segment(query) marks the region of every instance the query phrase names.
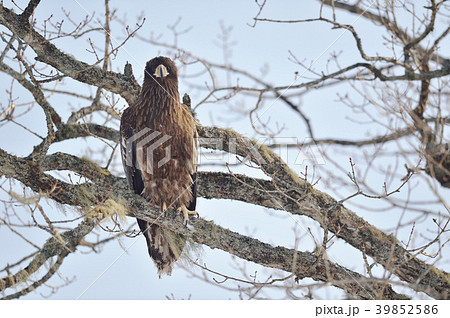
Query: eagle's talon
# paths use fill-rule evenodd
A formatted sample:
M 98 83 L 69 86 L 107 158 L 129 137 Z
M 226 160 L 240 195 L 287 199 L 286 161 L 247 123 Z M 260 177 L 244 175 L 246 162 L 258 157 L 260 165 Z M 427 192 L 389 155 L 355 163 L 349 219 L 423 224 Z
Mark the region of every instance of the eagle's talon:
M 195 211 L 188 210 L 185 206 L 182 206 L 177 209 L 177 216 L 180 211 L 183 215 L 184 219 L 183 223 L 187 226 L 189 219 L 189 215 L 193 215 L 198 217 L 199 214 Z

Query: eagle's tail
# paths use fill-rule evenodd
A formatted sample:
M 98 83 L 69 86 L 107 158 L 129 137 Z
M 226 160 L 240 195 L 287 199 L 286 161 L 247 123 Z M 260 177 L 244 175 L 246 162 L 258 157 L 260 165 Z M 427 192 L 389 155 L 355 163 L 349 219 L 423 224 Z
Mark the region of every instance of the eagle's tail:
M 152 224 L 146 221 L 139 219 L 137 219 L 138 224 L 147 241 L 148 251 L 158 270 L 159 278 L 163 274 L 170 276 L 172 271 L 174 262 L 177 261 L 180 256 L 186 242 L 186 238 L 156 224 Z

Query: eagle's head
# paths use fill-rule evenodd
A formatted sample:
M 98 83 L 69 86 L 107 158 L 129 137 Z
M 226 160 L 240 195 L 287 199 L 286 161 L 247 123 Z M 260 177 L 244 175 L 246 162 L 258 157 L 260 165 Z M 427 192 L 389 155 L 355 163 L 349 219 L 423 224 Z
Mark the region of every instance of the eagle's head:
M 177 73 L 177 69 L 175 63 L 169 58 L 163 56 L 159 56 L 150 60 L 146 63 L 145 74 L 144 80 L 157 85 L 163 85 L 172 82 L 178 83 Z

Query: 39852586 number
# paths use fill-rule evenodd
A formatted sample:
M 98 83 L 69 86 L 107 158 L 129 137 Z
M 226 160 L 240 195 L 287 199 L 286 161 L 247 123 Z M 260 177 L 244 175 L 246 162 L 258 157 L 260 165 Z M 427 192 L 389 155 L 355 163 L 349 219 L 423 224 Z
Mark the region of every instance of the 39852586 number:
M 410 315 L 431 314 L 438 314 L 438 305 L 423 305 L 419 304 L 415 305 L 399 305 L 393 304 L 395 305 L 376 305 L 376 314 L 393 314 L 393 315 L 397 314 L 401 315 L 406 314 Z

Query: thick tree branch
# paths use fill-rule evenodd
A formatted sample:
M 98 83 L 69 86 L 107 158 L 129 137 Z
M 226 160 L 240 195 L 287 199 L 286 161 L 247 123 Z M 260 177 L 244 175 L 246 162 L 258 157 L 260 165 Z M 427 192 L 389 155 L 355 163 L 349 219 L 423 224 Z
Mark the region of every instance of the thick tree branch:
M 74 124 L 64 124 L 59 127 L 55 134 L 55 138 L 54 142 L 58 142 L 62 141 L 76 138 L 93 136 L 102 138 L 119 143 L 119 132 L 114 129 L 100 125 L 92 123 L 80 124 L 82 123 L 76 123 Z
M 28 4 L 27 6 L 20 16 L 22 19 L 26 20 L 30 19 L 29 18 L 33 13 L 36 8 L 40 2 L 40 0 L 31 0 Z
M 52 66 L 65 75 L 84 83 L 106 89 L 114 93 L 120 94 L 130 104 L 132 104 L 140 89 L 139 84 L 131 77 L 122 74 L 111 72 L 105 72 L 102 68 L 79 61 L 70 55 L 65 53 L 60 50 L 32 28 L 28 21 L 24 21 L 21 17 L 7 8 L 3 7 L 0 13 L 0 23 L 10 30 L 29 45 L 37 53 L 36 60 Z
M 268 149 L 261 146 L 261 152 L 267 158 L 271 159 L 270 163 L 260 167 L 274 175 L 283 174 L 282 183 L 277 182 L 276 176 L 271 191 L 279 189 L 281 196 L 276 196 L 261 190 L 260 197 L 266 202 L 273 200 L 277 203 L 266 206 L 278 209 L 282 209 L 293 213 L 307 216 L 315 220 L 356 248 L 360 249 L 365 248 L 366 253 L 372 257 L 388 270 L 392 271 L 402 279 L 408 282 L 417 289 L 436 297 L 448 298 L 450 287 L 450 275 L 444 271 L 440 271 L 418 259 L 416 254 L 411 254 L 406 251 L 393 236 L 388 235 L 371 225 L 351 211 L 341 205 L 328 195 L 311 188 L 309 184 L 302 180 L 286 166 L 282 164 L 281 160 Z M 212 140 L 219 138 L 223 143 L 221 150 L 229 151 L 242 156 L 249 153 L 238 147 L 234 149 L 230 145 L 235 147 L 233 138 L 237 138 L 238 134 L 229 130 L 225 131 L 215 128 L 203 127 L 199 132 L 199 136 L 207 136 Z M 236 190 L 240 183 L 234 183 L 233 189 L 223 190 L 216 193 L 221 197 L 227 193 L 235 199 L 249 202 L 245 197 L 249 194 L 244 191 L 243 197 L 237 198 Z M 202 144 L 203 147 L 217 148 L 217 144 L 213 143 L 209 145 Z M 222 187 L 231 184 L 228 182 L 222 182 Z M 258 188 L 258 184 L 251 182 L 249 183 Z M 245 185 L 252 179 L 248 178 L 244 183 Z M 241 144 L 249 144 L 248 141 Z M 234 143 L 229 143 L 230 139 Z
M 443 149 L 427 156 L 427 162 L 425 172 L 433 178 L 439 181 L 439 182 L 443 187 L 450 188 L 450 153 L 448 149 Z
M 230 182 L 230 177 L 223 179 L 210 178 L 207 183 L 202 181 L 207 174 L 202 172 L 199 176 L 199 193 L 205 197 L 209 197 L 233 199 L 307 216 L 317 221 L 341 238 L 358 249 L 365 248 L 367 254 L 418 290 L 428 293 L 434 297 L 449 297 L 446 291 L 450 288 L 448 273 L 439 270 L 425 263 L 406 251 L 394 238 L 380 231 L 324 193 L 313 189 L 305 181 L 301 179 L 268 148 L 244 137 L 231 130 L 226 130 L 213 127 L 199 127 L 200 142 L 203 147 L 227 151 L 250 159 L 260 166 L 269 175 L 273 176 L 275 183 L 269 183 L 261 181 L 252 182 L 250 177 L 242 182 L 263 189 L 256 195 L 249 196 L 246 188 L 243 192 L 235 190 L 243 187 L 241 182 Z M 31 177 L 20 175 L 14 178 L 28 185 L 35 190 L 49 190 L 48 184 L 53 185 L 59 181 L 50 179 L 39 183 Z M 81 203 L 75 195 L 70 198 L 54 198 L 69 204 L 80 205 Z M 61 158 L 53 161 L 59 164 L 61 169 L 76 169 L 73 163 L 65 163 Z M 104 189 L 100 196 L 99 203 L 108 196 L 108 189 Z M 113 176 L 108 176 L 105 182 L 114 184 Z M 105 179 L 107 174 L 96 172 Z M 203 187 L 207 188 L 211 192 L 203 192 Z M 80 164 L 80 169 L 86 169 L 84 164 Z M 62 187 L 69 187 L 69 185 L 57 184 Z M 132 199 L 128 194 L 126 200 Z M 122 183 L 122 189 L 127 187 Z M 62 195 L 68 195 L 62 190 Z M 93 178 L 88 174 L 87 178 Z M 35 186 L 36 182 L 41 186 Z M 221 189 L 219 192 L 213 189 Z
M 276 247 L 222 228 L 209 221 L 200 219 L 192 220 L 192 229 L 188 229 L 180 222 L 171 218 L 161 218 L 159 210 L 151 205 L 141 197 L 127 190 L 124 180 L 101 172 L 101 168 L 76 157 L 64 154 L 55 154 L 48 157 L 44 169 L 66 169 L 70 167 L 77 172 L 87 174 L 96 182 L 97 186 L 90 188 L 88 192 L 82 190 L 86 185 L 70 186 L 64 190 L 64 197 L 56 191 L 49 193 L 51 197 L 59 202 L 73 205 L 82 203 L 86 204 L 86 193 L 89 193 L 92 204 L 106 200 L 112 200 L 126 204 L 129 210 L 134 216 L 154 222 L 175 232 L 189 237 L 196 242 L 231 253 L 246 260 L 255 262 L 265 266 L 291 272 L 300 277 L 310 277 L 316 280 L 330 283 L 335 286 L 344 289 L 350 296 L 362 299 L 405 299 L 405 296 L 395 293 L 386 282 L 369 280 L 361 275 L 324 259 L 320 256 L 313 253 L 296 251 L 281 247 Z M 61 248 L 61 242 L 57 242 L 52 238 L 44 246 L 41 253 L 46 253 L 47 259 L 57 254 Z M 83 232 L 76 229 L 78 233 L 87 234 L 104 215 L 99 214 L 95 223 L 91 218 L 86 218 L 84 222 L 89 224 L 83 227 Z M 32 174 L 28 171 L 10 171 L 11 177 L 21 180 L 31 180 L 23 175 Z M 46 260 L 39 256 L 34 257 L 40 262 L 31 264 L 24 270 L 29 274 L 29 268 L 37 269 Z M 8 277 L 4 279 L 3 289 L 8 288 L 20 279 L 16 277 L 12 279 Z M 7 163 L 13 160 L 21 160 L 5 153 L 0 153 Z M 216 188 L 225 181 L 220 178 L 213 183 L 207 182 L 208 190 L 216 182 Z M 64 240 L 75 237 L 70 231 L 62 234 Z M 8 165 L 2 164 L 0 168 L 0 174 L 8 170 Z M 206 183 L 200 182 L 200 190 L 205 192 L 202 186 Z M 77 234 L 76 238 L 78 243 L 82 235 Z M 14 276 L 22 277 L 22 271 Z M 101 211 L 101 204 L 95 210 Z M 28 184 L 32 189 L 36 186 Z M 215 192 L 209 195 L 216 196 Z M 104 193 L 108 193 L 107 198 Z
M 380 231 L 327 195 L 314 189 L 306 182 L 297 176 L 268 149 L 230 130 L 222 130 L 217 128 L 203 127 L 198 133 L 203 137 L 208 137 L 209 142 L 202 141 L 203 146 L 232 152 L 242 156 L 250 155 L 251 159 L 260 164 L 264 170 L 274 175 L 274 182 L 227 174 L 199 173 L 199 194 L 206 198 L 222 198 L 233 199 L 310 217 L 358 249 L 364 248 L 366 253 L 409 284 L 414 289 L 425 292 L 435 298 L 448 298 L 449 274 L 417 259 L 415 255 L 409 254 L 394 238 Z M 149 216 L 143 212 L 148 210 L 146 201 L 127 190 L 125 182 L 111 175 L 104 169 L 87 164 L 76 157 L 56 154 L 49 157 L 46 161 L 45 169 L 71 169 L 104 186 L 100 187 L 87 184 L 76 186 L 61 183 L 46 174 L 37 179 L 32 172 L 33 168 L 25 161 L 0 151 L 0 157 L 4 158 L 0 167 L 0 173 L 6 175 L 13 169 L 12 177 L 20 181 L 36 191 L 48 191 L 56 184 L 65 191 L 54 191 L 53 198 L 62 203 L 81 206 L 86 204 L 86 190 L 94 196 L 88 199 L 95 204 L 100 204 L 109 198 L 130 204 L 134 208 L 129 211 L 142 219 Z M 260 147 L 262 155 L 259 159 L 255 152 L 248 151 L 248 146 Z M 161 223 L 171 229 L 174 225 L 164 219 Z M 221 139 L 223 144 L 219 145 L 213 141 Z M 159 216 L 154 210 L 153 221 Z M 281 173 L 283 178 L 277 178 Z M 261 160 L 268 160 L 262 164 Z

